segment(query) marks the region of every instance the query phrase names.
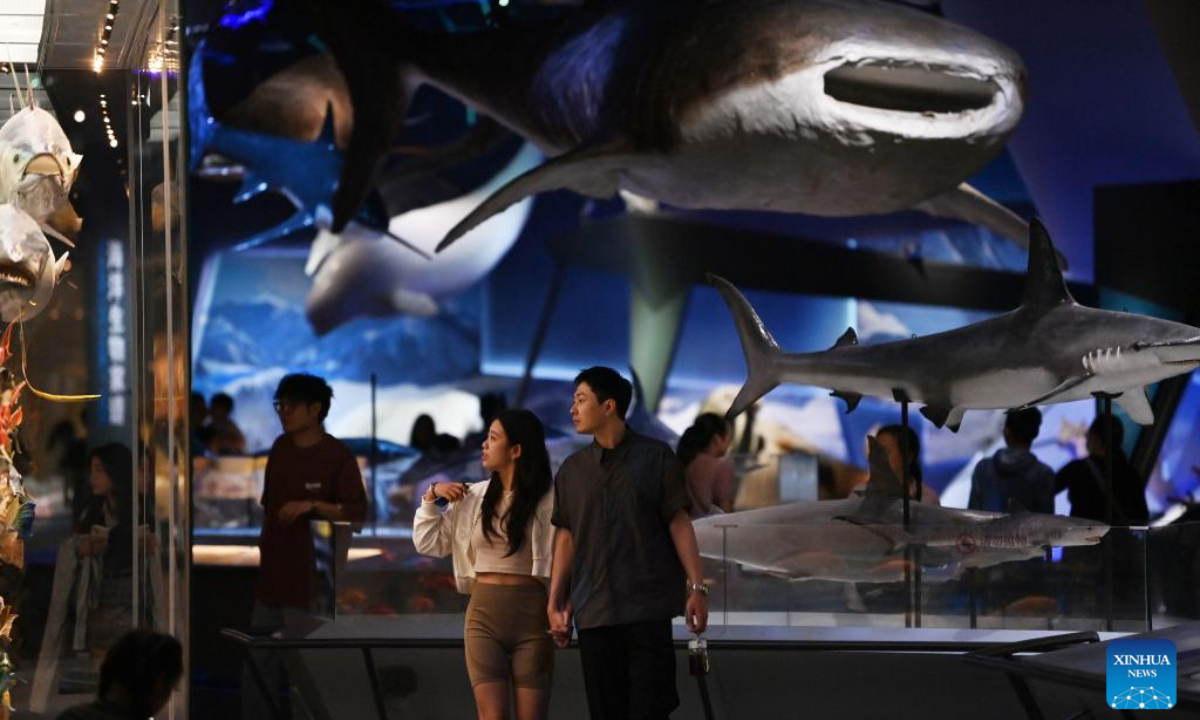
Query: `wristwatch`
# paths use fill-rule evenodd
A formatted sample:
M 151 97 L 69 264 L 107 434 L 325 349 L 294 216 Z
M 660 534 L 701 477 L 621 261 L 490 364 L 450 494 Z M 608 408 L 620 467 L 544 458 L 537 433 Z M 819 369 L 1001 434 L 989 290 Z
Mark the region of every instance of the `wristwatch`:
M 706 596 L 709 594 L 709 587 L 702 582 L 698 583 L 687 582 L 687 588 L 689 593 L 694 592 L 699 592 Z

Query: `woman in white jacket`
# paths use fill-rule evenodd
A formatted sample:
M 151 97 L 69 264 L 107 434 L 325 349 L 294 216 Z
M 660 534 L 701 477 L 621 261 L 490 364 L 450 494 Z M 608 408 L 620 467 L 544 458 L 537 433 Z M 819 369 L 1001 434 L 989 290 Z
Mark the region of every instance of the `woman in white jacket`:
M 540 720 L 546 717 L 553 666 L 554 645 L 548 633 L 547 587 L 553 543 L 551 473 L 542 424 L 532 412 L 519 409 L 502 411 L 491 424 L 482 447 L 482 466 L 492 472 L 489 480 L 468 486 L 457 483 L 434 483 L 422 499 L 414 521 L 414 542 L 418 552 L 436 557 L 451 555 L 459 592 L 471 595 L 464 626 L 464 643 L 467 667 L 481 720 L 506 719 L 510 705 L 510 687 L 514 688 L 517 720 Z M 443 513 L 435 504 L 439 497 L 451 501 Z

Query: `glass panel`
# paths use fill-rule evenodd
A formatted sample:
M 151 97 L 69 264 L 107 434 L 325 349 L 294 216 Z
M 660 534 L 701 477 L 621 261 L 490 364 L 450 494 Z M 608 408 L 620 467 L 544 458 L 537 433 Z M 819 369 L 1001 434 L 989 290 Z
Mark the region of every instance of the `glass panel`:
M 1148 578 L 1153 606 L 1153 622 L 1155 628 L 1170 626 L 1186 622 L 1200 620 L 1200 585 L 1197 581 L 1200 576 L 1200 522 L 1186 520 L 1163 527 L 1152 528 L 1148 534 Z M 1191 509 L 1191 516 L 1195 518 L 1195 510 Z
M 136 418 L 134 450 L 140 474 L 134 505 L 139 537 L 134 544 L 134 610 L 138 625 L 170 633 L 188 647 L 188 580 L 190 565 L 187 401 L 187 300 L 183 176 L 186 166 L 180 141 L 179 86 L 179 12 L 177 2 L 160 0 L 148 8 L 143 41 L 134 55 L 138 59 L 130 79 L 130 129 L 142 141 L 130 150 L 130 190 L 133 252 L 138 269 L 133 282 L 134 391 Z M 187 689 L 175 694 L 169 707 L 170 717 L 186 717 Z
M 829 523 L 794 525 L 701 525 L 698 533 L 707 576 L 713 583 L 711 610 L 714 625 L 860 626 L 1141 632 L 1147 628 L 1146 530 L 1137 528 L 1110 528 L 1097 543 L 1097 528 L 1066 517 L 1051 528 L 1033 527 L 1010 515 L 989 528 L 959 525 L 921 526 L 906 534 L 901 526 L 862 524 L 850 518 L 832 518 Z
M 55 233 L 74 240 L 52 296 L 37 296 L 24 308 L 25 328 L 15 333 L 2 387 L 27 381 L 24 391 L 5 396 L 0 422 L 19 445 L 6 448 L 36 505 L 34 531 L 23 551 L 17 533 L 4 533 L 0 596 L 20 614 L 8 647 L 18 683 L 12 687 L 12 704 L 18 712 L 55 717 L 66 707 L 88 702 L 96 696 L 99 664 L 112 645 L 132 627 L 150 627 L 172 633 L 187 645 L 187 633 L 187 514 L 186 418 L 181 409 L 186 390 L 182 199 L 178 182 L 178 120 L 163 108 L 177 106 L 177 3 L 165 0 L 133 4 L 101 3 L 81 12 L 77 4 L 45 3 L 46 39 L 28 69 L 4 67 L 0 79 L 12 92 L 12 112 L 0 111 L 9 153 L 23 118 L 35 118 L 30 136 L 53 138 L 53 148 L 21 152 L 40 162 L 16 160 L 23 196 L 0 198 L 2 209 L 19 205 L 38 217 L 57 257 L 68 249 Z M 45 215 L 31 185 L 65 188 L 69 205 Z M 101 27 L 94 49 L 51 39 L 90 36 Z M 169 716 L 185 716 L 187 691 L 177 694 Z M 3 272 L 6 285 L 24 285 L 16 264 Z M 22 295 L 21 289 L 0 288 L 0 305 Z M 14 232 L 20 225 L 8 217 L 0 221 L 0 233 Z M 34 289 L 48 285 L 43 275 L 33 272 Z M 58 168 L 48 173 L 47 156 L 57 159 Z M 42 111 L 26 110 L 29 96 Z

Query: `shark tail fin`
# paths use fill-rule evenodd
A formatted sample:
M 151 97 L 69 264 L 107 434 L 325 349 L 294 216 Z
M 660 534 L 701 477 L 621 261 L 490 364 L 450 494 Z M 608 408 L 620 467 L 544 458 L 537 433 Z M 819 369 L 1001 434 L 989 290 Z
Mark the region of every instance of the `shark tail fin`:
M 778 360 L 782 353 L 777 343 L 746 298 L 727 280 L 711 274 L 706 277 L 718 290 L 731 310 L 739 335 L 748 370 L 748 377 L 726 415 L 730 419 L 749 408 L 752 404 L 779 384 Z

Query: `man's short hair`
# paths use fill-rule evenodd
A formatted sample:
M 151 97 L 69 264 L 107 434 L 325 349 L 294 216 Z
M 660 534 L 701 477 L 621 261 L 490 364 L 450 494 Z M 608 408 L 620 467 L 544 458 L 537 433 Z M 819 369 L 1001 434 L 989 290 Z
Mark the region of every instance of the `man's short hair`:
M 333 394 L 332 389 L 323 378 L 305 373 L 297 373 L 284 376 L 280 381 L 274 396 L 275 401 L 284 400 L 304 403 L 305 405 L 320 404 L 321 408 L 319 420 L 324 421 L 329 411 Z
M 103 699 L 114 685 L 120 685 L 134 698 L 146 698 L 155 692 L 156 681 L 162 679 L 166 688 L 173 687 L 183 674 L 182 647 L 178 640 L 168 635 L 145 629 L 138 629 L 125 634 L 108 651 L 100 668 L 99 697 Z
M 1106 442 L 1106 423 L 1105 416 L 1099 415 L 1093 421 L 1088 430 L 1088 434 L 1094 437 L 1098 445 L 1108 450 Z M 1114 447 L 1119 451 L 1123 450 L 1125 428 L 1121 420 L 1114 415 L 1112 419 L 1113 441 Z
M 234 405 L 234 399 L 229 395 L 222 392 L 214 395 L 210 401 L 210 405 L 213 409 L 219 406 L 223 406 L 228 412 L 232 412 Z
M 574 384 L 577 388 L 581 383 L 587 383 L 601 404 L 610 399 L 615 402 L 618 417 L 623 420 L 632 400 L 633 392 L 631 383 L 623 377 L 614 369 L 603 366 L 594 366 L 584 370 L 574 379 Z
M 1005 428 L 1014 440 L 1023 444 L 1031 445 L 1038 435 L 1042 421 L 1042 413 L 1036 408 L 1028 408 L 1007 413 L 1005 421 Z

